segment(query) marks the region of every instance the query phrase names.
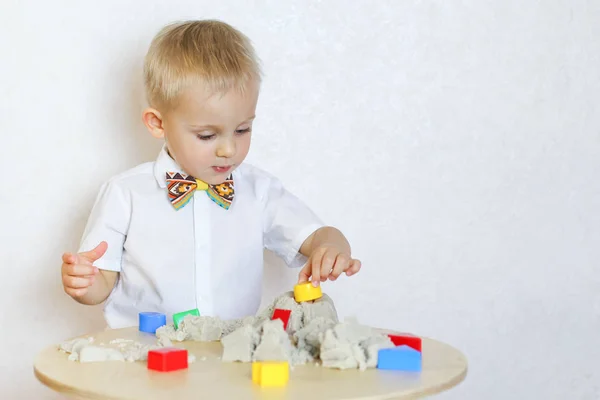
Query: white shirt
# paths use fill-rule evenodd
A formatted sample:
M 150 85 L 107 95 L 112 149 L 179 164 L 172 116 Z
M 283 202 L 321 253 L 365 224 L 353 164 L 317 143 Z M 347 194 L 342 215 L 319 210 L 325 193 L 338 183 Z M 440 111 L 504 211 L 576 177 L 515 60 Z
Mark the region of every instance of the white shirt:
M 196 191 L 190 201 L 183 208 L 176 210 L 168 199 L 166 172 L 183 172 L 163 147 L 156 161 L 142 164 L 111 179 L 103 185 L 94 205 L 82 239 L 79 252 L 91 250 L 104 240 L 108 243 L 108 250 L 95 264 L 99 269 L 119 271 L 119 278 L 104 307 L 105 318 L 110 328 L 115 328 L 138 325 L 138 312 L 151 311 L 165 313 L 169 321 L 174 313 L 198 308 L 201 315 L 231 319 L 256 314 L 261 300 L 263 261 L 263 249 L 267 248 L 278 255 L 291 267 L 301 267 L 307 260 L 298 250 L 306 238 L 323 224 L 315 214 L 296 197 L 284 189 L 279 180 L 264 171 L 245 163 L 233 171 L 235 195 L 229 210 L 221 208 L 210 199 L 205 191 Z

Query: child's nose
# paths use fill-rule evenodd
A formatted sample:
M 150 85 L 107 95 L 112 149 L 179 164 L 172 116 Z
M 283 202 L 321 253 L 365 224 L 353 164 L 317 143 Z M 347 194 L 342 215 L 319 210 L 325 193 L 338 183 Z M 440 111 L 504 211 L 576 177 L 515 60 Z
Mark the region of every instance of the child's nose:
M 230 139 L 225 139 L 220 142 L 218 147 L 217 148 L 217 156 L 220 157 L 226 158 L 230 158 L 234 156 L 236 150 L 235 141 Z

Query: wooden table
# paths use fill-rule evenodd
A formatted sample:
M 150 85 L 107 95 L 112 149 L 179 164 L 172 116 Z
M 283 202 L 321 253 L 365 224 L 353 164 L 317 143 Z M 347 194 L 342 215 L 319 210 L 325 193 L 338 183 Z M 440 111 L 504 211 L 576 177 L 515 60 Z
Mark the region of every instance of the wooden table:
M 182 346 L 197 357 L 187 370 L 165 373 L 147 370 L 145 362 L 117 362 L 81 363 L 66 360 L 68 355 L 58 350 L 58 346 L 52 346 L 39 353 L 34 365 L 35 376 L 45 385 L 68 396 L 80 399 L 217 399 L 221 400 L 268 399 L 310 400 L 363 399 L 402 399 L 422 397 L 449 389 L 461 382 L 467 374 L 467 360 L 457 349 L 438 341 L 422 338 L 423 368 L 420 373 L 369 369 L 365 371 L 353 370 L 335 370 L 313 365 L 296 366 L 291 372 L 288 386 L 281 388 L 261 388 L 251 382 L 251 363 L 227 363 L 220 360 L 222 349 L 220 342 L 173 342 L 177 346 Z M 134 328 L 103 331 L 93 335 L 95 343 L 107 343 L 116 338 L 131 339 L 150 344 L 155 344 L 155 336 L 143 333 Z

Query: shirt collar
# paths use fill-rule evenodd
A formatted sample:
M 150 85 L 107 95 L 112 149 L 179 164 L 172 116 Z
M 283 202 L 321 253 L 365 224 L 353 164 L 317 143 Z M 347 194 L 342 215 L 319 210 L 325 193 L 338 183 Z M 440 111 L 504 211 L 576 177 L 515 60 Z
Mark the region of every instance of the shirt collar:
M 158 184 L 161 188 L 165 188 L 167 186 L 166 179 L 166 172 L 179 172 L 183 173 L 181 168 L 173 158 L 167 153 L 166 143 L 162 148 L 155 162 L 154 167 L 154 175 L 156 180 Z

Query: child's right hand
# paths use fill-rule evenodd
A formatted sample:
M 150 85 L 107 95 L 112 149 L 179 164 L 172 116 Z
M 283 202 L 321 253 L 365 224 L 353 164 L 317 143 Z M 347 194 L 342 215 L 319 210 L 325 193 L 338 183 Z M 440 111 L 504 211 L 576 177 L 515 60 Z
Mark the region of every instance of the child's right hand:
M 95 281 L 99 272 L 98 268 L 92 264 L 103 256 L 108 247 L 107 243 L 103 241 L 95 248 L 89 251 L 76 254 L 68 253 L 64 253 L 62 257 L 62 280 L 65 292 L 75 299 L 79 299 L 87 294 L 89 289 Z

